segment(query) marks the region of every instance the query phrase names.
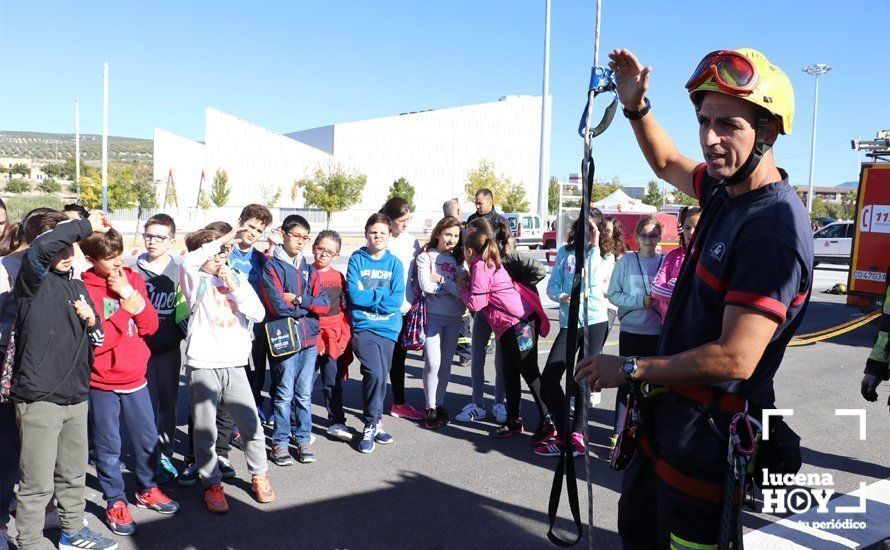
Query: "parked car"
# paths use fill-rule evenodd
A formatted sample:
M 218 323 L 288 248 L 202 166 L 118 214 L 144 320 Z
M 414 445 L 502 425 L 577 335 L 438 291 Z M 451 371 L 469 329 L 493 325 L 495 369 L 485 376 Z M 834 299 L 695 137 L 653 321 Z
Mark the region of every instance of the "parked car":
M 529 213 L 502 213 L 503 217 L 507 220 L 511 231 L 515 239 L 517 246 L 525 245 L 532 249 L 540 248 L 542 244 L 543 226 L 541 219 L 538 215 Z
M 838 221 L 829 224 L 814 233 L 814 258 L 816 266 L 820 263 L 837 264 L 850 264 L 852 249 L 852 239 L 855 229 L 852 221 Z

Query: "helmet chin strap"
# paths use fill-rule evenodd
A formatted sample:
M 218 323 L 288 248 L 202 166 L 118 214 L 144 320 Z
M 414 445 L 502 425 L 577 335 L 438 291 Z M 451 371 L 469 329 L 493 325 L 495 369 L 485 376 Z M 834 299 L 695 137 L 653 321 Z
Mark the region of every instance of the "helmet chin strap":
M 770 117 L 763 115 L 759 115 L 757 121 L 755 129 L 755 143 L 750 155 L 743 165 L 730 177 L 719 183 L 724 186 L 732 186 L 745 181 L 752 174 L 759 164 L 762 158 L 771 148 L 771 144 L 767 144 L 767 131 Z

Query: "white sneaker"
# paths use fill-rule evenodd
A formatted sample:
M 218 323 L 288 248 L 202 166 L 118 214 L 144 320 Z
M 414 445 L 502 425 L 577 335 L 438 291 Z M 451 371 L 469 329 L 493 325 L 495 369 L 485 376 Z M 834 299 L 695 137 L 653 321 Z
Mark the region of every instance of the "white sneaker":
M 493 414 L 497 423 L 502 424 L 506 422 L 507 418 L 507 413 L 506 406 L 502 403 L 498 403 L 493 406 Z
M 466 405 L 455 417 L 457 421 L 464 422 L 471 422 L 477 420 L 484 420 L 487 416 L 487 412 L 484 406 L 481 407 L 471 402 Z
M 352 434 L 343 423 L 338 423 L 330 426 L 327 431 L 328 435 L 334 438 L 338 439 L 342 441 L 348 442 L 352 441 Z

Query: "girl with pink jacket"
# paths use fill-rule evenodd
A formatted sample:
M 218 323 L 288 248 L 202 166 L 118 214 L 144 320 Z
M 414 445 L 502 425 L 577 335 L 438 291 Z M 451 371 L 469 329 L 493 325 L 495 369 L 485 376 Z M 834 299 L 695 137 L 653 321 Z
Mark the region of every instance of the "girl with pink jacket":
M 546 335 L 549 330 L 549 323 L 538 298 L 533 292 L 520 285 L 515 285 L 503 265 L 497 243 L 483 232 L 470 233 L 465 242 L 465 252 L 471 275 L 459 280 L 462 300 L 472 312 L 482 311 L 502 347 L 504 358 L 504 372 L 507 406 L 507 418 L 505 423 L 493 432 L 493 436 L 503 438 L 522 433 L 523 423 L 520 412 L 521 396 L 520 376 L 526 380 L 538 408 L 542 422 L 551 418 L 541 398 L 541 386 L 537 347 L 538 335 Z

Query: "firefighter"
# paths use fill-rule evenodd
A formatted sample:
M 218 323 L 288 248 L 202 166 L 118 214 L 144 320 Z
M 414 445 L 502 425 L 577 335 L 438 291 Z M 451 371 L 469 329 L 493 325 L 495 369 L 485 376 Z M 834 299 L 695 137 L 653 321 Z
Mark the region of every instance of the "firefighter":
M 646 96 L 651 68 L 643 66 L 629 50 L 614 50 L 609 66 L 615 71 L 619 96 L 643 154 L 658 177 L 699 200 L 704 210 L 663 324 L 658 356 L 643 358 L 602 355 L 580 361 L 576 368 L 576 380 L 586 379 L 593 391 L 633 382 L 639 411 L 637 447 L 624 475 L 618 513 L 618 529 L 625 548 L 715 549 L 725 531 L 720 528 L 728 463 L 727 436 L 733 418 L 746 410 L 757 420 L 762 409 L 775 407 L 773 380 L 788 343 L 801 322 L 809 299 L 813 265 L 812 234 L 807 213 L 784 171 L 776 165 L 772 149 L 779 135 L 791 133 L 794 108 L 793 89 L 787 76 L 755 49 L 713 51 L 701 60 L 686 85 L 695 110 L 704 163 L 683 156 L 652 114 L 657 108 Z
M 890 380 L 890 339 L 888 335 L 890 331 L 890 270 L 889 268 L 886 279 L 887 287 L 883 304 L 883 309 L 879 324 L 879 331 L 872 351 L 867 361 L 861 385 L 861 393 L 867 401 L 874 402 L 878 400 L 877 388 L 881 381 Z M 888 406 L 890 406 L 890 397 L 888 397 Z

